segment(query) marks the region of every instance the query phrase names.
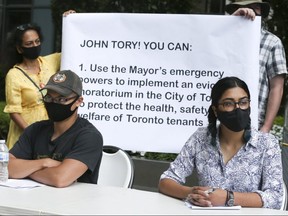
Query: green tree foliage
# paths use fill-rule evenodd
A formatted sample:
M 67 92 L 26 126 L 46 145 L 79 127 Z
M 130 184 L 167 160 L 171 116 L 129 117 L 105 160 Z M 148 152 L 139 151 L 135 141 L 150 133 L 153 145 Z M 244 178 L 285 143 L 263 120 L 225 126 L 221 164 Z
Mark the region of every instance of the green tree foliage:
M 52 16 L 55 24 L 56 34 L 56 39 L 55 44 L 58 51 L 61 46 L 62 20 L 63 19 L 59 19 L 65 11 L 72 9 L 80 13 L 99 12 L 107 13 L 111 12 L 124 13 L 168 13 L 183 14 L 200 13 L 204 13 L 205 7 L 205 1 L 201 0 L 140 0 L 87 0 L 83 1 L 67 0 L 52 0 L 51 2 Z
M 9 127 L 10 119 L 9 114 L 3 112 L 4 108 L 6 104 L 5 102 L 0 102 L 0 139 L 6 139 L 7 137 Z
M 5 75 L 2 71 L 1 66 L 0 64 L 0 87 L 1 85 L 0 90 L 0 101 L 5 101 Z
M 170 153 L 162 153 L 150 152 L 146 152 L 144 156 L 146 159 L 157 160 L 170 161 L 174 161 L 178 154 Z
M 268 21 L 268 26 L 270 31 L 279 37 L 282 41 L 284 45 L 286 53 L 288 54 L 288 12 L 287 14 L 288 8 L 288 0 L 269 0 L 270 4 L 273 9 L 273 15 L 272 19 Z

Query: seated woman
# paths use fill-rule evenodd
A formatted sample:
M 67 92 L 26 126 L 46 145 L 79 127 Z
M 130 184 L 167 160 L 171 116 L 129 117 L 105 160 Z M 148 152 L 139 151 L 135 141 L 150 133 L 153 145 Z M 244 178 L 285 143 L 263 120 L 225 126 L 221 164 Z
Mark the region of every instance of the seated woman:
M 212 89 L 211 96 L 212 103 L 209 109 L 208 120 L 209 122 L 208 127 L 199 128 L 188 140 L 175 160 L 171 163 L 169 168 L 161 176 L 159 184 L 159 191 L 170 196 L 182 199 L 186 199 L 194 205 L 203 206 L 228 206 L 239 205 L 243 207 L 262 207 L 267 208 L 280 209 L 283 195 L 281 153 L 279 143 L 273 136 L 267 133 L 262 133 L 251 127 L 250 114 L 250 92 L 245 82 L 235 77 L 227 77 L 218 81 Z M 188 187 L 183 185 L 187 176 L 191 175 L 194 170 L 198 174 L 199 186 Z M 217 124 L 217 118 L 221 124 Z

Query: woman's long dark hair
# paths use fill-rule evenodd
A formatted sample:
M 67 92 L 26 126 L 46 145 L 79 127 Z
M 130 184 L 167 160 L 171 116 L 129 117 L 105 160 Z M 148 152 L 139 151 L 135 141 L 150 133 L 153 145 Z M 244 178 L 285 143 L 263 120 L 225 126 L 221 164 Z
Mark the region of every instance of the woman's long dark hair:
M 41 42 L 43 41 L 43 36 L 41 30 L 41 29 L 37 24 L 27 23 L 29 24 L 25 24 L 18 26 L 8 34 L 8 36 L 6 46 L 6 55 L 4 63 L 4 72 L 7 73 L 15 64 L 23 62 L 23 58 L 22 54 L 19 54 L 17 50 L 17 46 L 20 47 L 22 46 L 22 40 L 24 33 L 28 30 L 35 30 L 37 33 Z
M 212 138 L 211 143 L 214 147 L 216 145 L 217 127 L 217 118 L 212 108 L 212 106 L 213 106 L 217 107 L 220 99 L 225 91 L 232 88 L 239 87 L 243 89 L 247 94 L 249 99 L 250 97 L 250 93 L 247 84 L 242 80 L 236 77 L 225 77 L 217 82 L 213 87 L 211 91 L 211 104 L 208 111 L 208 133 L 210 133 Z M 251 120 L 245 129 L 244 138 L 247 142 L 250 138 Z

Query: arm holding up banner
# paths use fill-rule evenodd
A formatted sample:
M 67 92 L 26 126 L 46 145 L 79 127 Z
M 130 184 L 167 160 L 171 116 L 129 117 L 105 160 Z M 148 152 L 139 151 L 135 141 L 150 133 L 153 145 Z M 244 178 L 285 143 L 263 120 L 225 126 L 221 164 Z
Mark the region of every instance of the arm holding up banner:
M 271 135 L 267 133 L 262 133 L 251 127 L 250 112 L 250 92 L 245 82 L 235 77 L 227 77 L 218 81 L 212 89 L 211 96 L 212 101 L 209 110 L 208 119 L 209 123 L 208 127 L 199 128 L 188 140 L 177 157 L 170 165 L 169 169 L 162 174 L 159 184 L 159 190 L 163 193 L 175 197 L 187 200 L 195 205 L 204 206 L 230 206 L 239 205 L 245 207 L 260 207 L 280 209 L 283 196 L 281 153 L 278 141 Z M 187 176 L 191 175 L 193 171 L 197 172 L 200 186 L 188 187 L 183 185 Z M 220 125 L 216 124 L 219 119 Z
M 238 16 L 242 16 L 248 19 L 254 20 L 256 15 L 255 14 L 254 10 L 253 10 L 249 8 L 240 8 L 236 10 L 232 15 Z
M 65 11 L 63 14 L 64 17 L 66 17 L 70 14 L 75 13 L 77 12 L 73 10 L 67 10 L 69 11 Z
M 283 93 L 285 76 L 287 73 L 286 60 L 285 53 L 283 45 L 281 41 L 277 36 L 266 30 L 262 25 L 261 33 L 259 70 L 260 68 L 259 85 L 259 124 L 258 129 L 266 133 L 270 131 L 273 125 L 275 117 L 276 117 L 281 103 Z M 270 5 L 266 2 L 262 2 L 262 0 L 256 1 L 246 1 L 245 0 L 232 3 L 226 6 L 226 11 L 233 15 L 244 16 L 249 19 L 254 20 L 255 16 L 262 16 L 262 20 L 268 17 L 270 10 Z

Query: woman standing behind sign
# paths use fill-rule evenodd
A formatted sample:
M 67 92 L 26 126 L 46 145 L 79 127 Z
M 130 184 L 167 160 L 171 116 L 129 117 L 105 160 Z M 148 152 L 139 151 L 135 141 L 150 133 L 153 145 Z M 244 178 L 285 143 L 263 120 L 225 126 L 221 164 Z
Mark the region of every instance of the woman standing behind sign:
M 42 100 L 42 96 L 39 90 L 41 88 L 46 84 L 51 76 L 60 70 L 60 65 L 61 53 L 56 53 L 45 56 L 40 56 L 41 46 L 43 39 L 40 27 L 34 24 L 27 23 L 16 27 L 8 39 L 7 60 L 7 68 L 10 69 L 6 77 L 6 105 L 4 112 L 9 113 L 11 118 L 7 140 L 7 144 L 10 150 L 25 128 L 31 124 L 37 121 L 48 119 L 48 116 Z M 73 10 L 68 10 L 63 13 L 63 17 L 76 12 Z
M 177 157 L 170 165 L 169 169 L 162 174 L 159 186 L 160 192 L 175 197 L 185 199 L 195 205 L 204 206 L 229 206 L 238 205 L 248 207 L 262 207 L 267 208 L 280 209 L 283 195 L 281 153 L 278 141 L 270 134 L 257 131 L 250 126 L 250 94 L 246 83 L 235 77 L 227 77 L 218 81 L 212 89 L 211 97 L 212 103 L 209 109 L 208 119 L 209 123 L 208 127 L 199 128 L 190 138 L 186 143 Z M 198 176 L 200 186 L 189 187 L 184 185 L 186 177 L 192 174 L 192 172 L 196 172 Z M 216 124 L 219 119 L 220 125 Z
M 26 127 L 35 122 L 41 120 L 48 119 L 47 113 L 42 100 L 42 96 L 39 90 L 43 85 L 47 83 L 52 74 L 56 73 L 60 68 L 60 53 L 52 54 L 44 57 L 40 56 L 41 44 L 43 38 L 40 27 L 34 24 L 27 23 L 16 27 L 8 39 L 7 59 L 8 57 L 8 68 L 12 68 L 7 73 L 5 81 L 6 85 L 5 89 L 6 93 L 6 105 L 4 112 L 9 113 L 11 118 L 7 140 L 7 144 L 10 149 L 18 139 L 20 135 Z

